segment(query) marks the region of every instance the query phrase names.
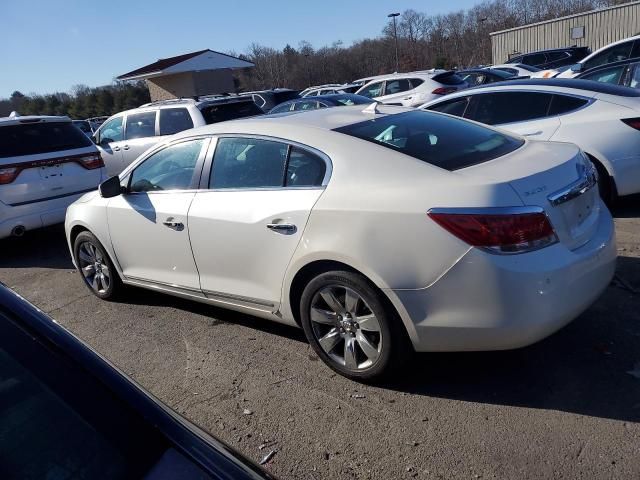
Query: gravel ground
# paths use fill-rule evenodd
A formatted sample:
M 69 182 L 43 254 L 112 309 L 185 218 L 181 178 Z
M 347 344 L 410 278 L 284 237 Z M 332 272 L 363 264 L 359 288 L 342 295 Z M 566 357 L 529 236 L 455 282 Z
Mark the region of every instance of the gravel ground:
M 594 478 L 640 478 L 640 198 L 630 198 L 615 210 L 620 257 L 616 279 L 599 300 L 577 320 L 553 336 L 533 346 L 510 352 L 417 355 L 403 374 L 386 386 L 363 386 L 335 375 L 314 356 L 299 330 L 215 308 L 135 289 L 126 303 L 105 303 L 92 296 L 72 269 L 61 226 L 33 232 L 23 238 L 0 241 L 0 279 L 69 328 L 170 406 L 256 461 L 274 449 L 276 453 L 265 468 L 282 478 Z

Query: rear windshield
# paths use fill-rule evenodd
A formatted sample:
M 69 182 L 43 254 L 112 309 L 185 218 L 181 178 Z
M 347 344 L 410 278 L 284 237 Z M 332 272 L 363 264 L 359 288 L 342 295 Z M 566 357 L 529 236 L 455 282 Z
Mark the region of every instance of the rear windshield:
M 200 109 L 206 124 L 211 124 L 223 121 L 236 119 L 251 116 L 260 115 L 264 112 L 252 101 L 246 102 L 236 102 L 224 104 L 202 105 Z
M 369 141 L 410 156 L 435 166 L 451 171 L 483 163 L 511 152 L 523 145 L 524 141 L 464 120 L 432 112 L 420 111 L 414 111 L 376 118 L 367 121 L 338 128 L 335 131 Z
M 0 127 L 0 158 L 12 157 L 69 150 L 91 146 L 92 142 L 82 131 L 70 122 L 42 122 L 38 123 L 27 123 Z

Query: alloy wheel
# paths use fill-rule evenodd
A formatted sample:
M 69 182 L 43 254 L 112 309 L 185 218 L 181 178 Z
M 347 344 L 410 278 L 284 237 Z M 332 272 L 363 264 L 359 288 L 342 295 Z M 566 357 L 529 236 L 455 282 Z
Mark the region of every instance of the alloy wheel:
M 107 264 L 99 248 L 91 242 L 87 241 L 81 243 L 78 250 L 78 257 L 79 266 L 85 281 L 95 292 L 102 294 L 106 293 L 111 283 L 111 273 Z
M 382 333 L 379 320 L 363 298 L 353 289 L 340 285 L 330 285 L 319 290 L 313 297 L 310 309 L 310 317 L 312 329 L 317 342 L 330 359 L 342 366 L 354 371 L 366 369 L 375 364 L 381 352 L 382 346 Z

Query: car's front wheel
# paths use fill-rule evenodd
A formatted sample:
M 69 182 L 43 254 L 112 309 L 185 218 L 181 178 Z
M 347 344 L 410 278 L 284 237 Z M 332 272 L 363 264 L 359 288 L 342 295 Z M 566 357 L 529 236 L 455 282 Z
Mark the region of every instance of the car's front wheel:
M 389 307 L 374 286 L 363 275 L 346 271 L 331 271 L 319 275 L 309 282 L 301 295 L 301 322 L 307 338 L 313 349 L 325 363 L 340 374 L 353 379 L 367 381 L 379 380 L 389 374 L 392 369 L 399 366 L 410 348 L 405 340 L 406 335 L 396 313 Z
M 86 286 L 98 297 L 105 300 L 111 300 L 117 297 L 121 293 L 123 286 L 112 262 L 104 248 L 95 236 L 88 231 L 84 231 L 77 236 L 74 242 L 74 255 L 78 269 L 83 279 Z

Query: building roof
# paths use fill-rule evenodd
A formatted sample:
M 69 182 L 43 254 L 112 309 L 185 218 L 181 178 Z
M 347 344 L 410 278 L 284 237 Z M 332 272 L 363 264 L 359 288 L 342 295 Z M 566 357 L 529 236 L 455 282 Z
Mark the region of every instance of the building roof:
M 129 80 L 150 78 L 159 76 L 198 70 L 207 70 L 245 68 L 253 67 L 254 64 L 236 57 L 208 49 L 198 51 L 162 59 L 124 74 L 117 77 L 120 80 Z

